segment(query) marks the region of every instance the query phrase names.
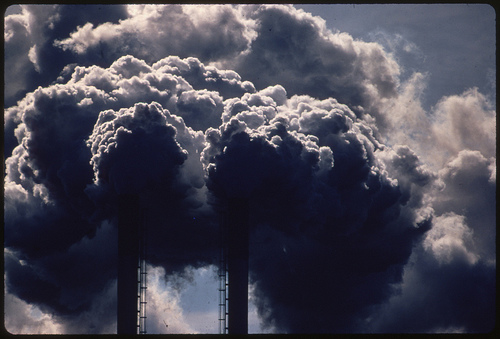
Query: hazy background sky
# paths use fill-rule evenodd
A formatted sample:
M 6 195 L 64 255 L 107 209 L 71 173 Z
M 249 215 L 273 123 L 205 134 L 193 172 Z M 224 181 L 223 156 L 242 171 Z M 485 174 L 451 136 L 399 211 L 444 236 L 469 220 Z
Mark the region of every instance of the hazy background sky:
M 492 96 L 496 94 L 495 81 L 495 48 L 496 42 L 495 13 L 494 8 L 487 4 L 464 4 L 379 4 L 333 5 L 304 5 L 296 6 L 326 20 L 327 26 L 331 29 L 349 33 L 356 39 L 379 42 L 389 51 L 393 51 L 405 69 L 404 75 L 408 76 L 415 71 L 429 73 L 428 88 L 423 97 L 422 103 L 427 110 L 443 96 L 462 92 L 472 86 L 477 86 L 482 92 Z
M 314 332 L 482 332 L 490 330 L 495 315 L 496 119 L 495 10 L 486 4 L 392 5 L 349 5 L 132 7 L 120 6 L 14 6 L 7 9 L 4 28 L 5 54 L 5 203 L 5 327 L 13 333 L 113 333 L 116 329 L 116 243 L 116 195 L 125 192 L 139 193 L 152 235 L 149 244 L 148 333 L 218 333 L 217 228 L 221 215 L 211 207 L 233 197 L 248 198 L 252 207 L 249 332 L 309 333 Z

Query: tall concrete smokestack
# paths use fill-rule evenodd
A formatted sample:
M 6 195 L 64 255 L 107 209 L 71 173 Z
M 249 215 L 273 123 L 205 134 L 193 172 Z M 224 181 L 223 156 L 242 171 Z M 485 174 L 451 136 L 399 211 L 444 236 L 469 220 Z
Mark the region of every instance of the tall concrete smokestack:
M 139 250 L 139 236 L 140 216 L 139 199 L 138 195 L 132 194 L 120 194 L 118 201 L 118 270 L 117 293 L 117 334 L 137 334 L 138 298 L 138 272 Z
M 236 199 L 229 199 L 225 217 L 225 225 L 227 233 L 228 267 L 228 334 L 248 334 L 248 272 L 249 250 L 249 214 L 248 199 Z

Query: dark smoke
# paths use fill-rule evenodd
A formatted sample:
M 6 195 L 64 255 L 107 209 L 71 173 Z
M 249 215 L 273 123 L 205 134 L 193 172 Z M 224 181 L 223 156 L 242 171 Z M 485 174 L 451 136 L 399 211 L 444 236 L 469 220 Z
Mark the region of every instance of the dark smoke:
M 8 289 L 25 300 L 61 314 L 78 314 L 90 308 L 93 295 L 101 291 L 116 276 L 116 247 L 107 247 L 106 260 L 98 256 L 76 256 L 69 250 L 77 244 L 95 255 L 96 238 L 105 220 L 115 224 L 118 194 L 133 193 L 141 197 L 137 212 L 143 214 L 148 236 L 148 261 L 154 265 L 162 265 L 168 274 L 184 272 L 185 267 L 196 267 L 217 262 L 217 217 L 207 198 L 214 197 L 217 204 L 234 197 L 249 198 L 251 210 L 251 278 L 256 287 L 258 307 L 265 321 L 284 331 L 353 331 L 350 321 L 368 306 L 385 300 L 391 293 L 391 284 L 400 282 L 402 269 L 410 254 L 412 245 L 428 227 L 429 218 L 416 223 L 413 216 L 403 211 L 413 183 L 421 186 L 427 184 L 411 179 L 401 187 L 383 170 L 384 164 L 377 159 L 377 152 L 385 152 L 385 146 L 376 141 L 369 126 L 358 120 L 351 110 L 333 99 L 319 101 L 302 96 L 287 104 L 285 88 L 277 86 L 229 100 L 222 106 L 222 96 L 216 92 L 194 90 L 186 80 L 175 74 L 181 65 L 204 66 L 194 59 L 185 60 L 170 58 L 151 66 L 129 55 L 113 63 L 109 69 L 76 67 L 68 83 L 37 90 L 13 110 L 19 113 L 23 128 L 18 137 L 21 143 L 7 163 L 12 189 L 7 191 L 7 214 L 6 245 L 13 253 L 6 266 Z M 219 129 L 208 128 L 204 135 L 187 126 L 182 118 L 171 113 L 158 102 L 138 103 L 128 108 L 111 109 L 139 100 L 139 92 L 143 99 L 157 100 L 197 125 L 206 121 L 208 126 L 215 124 L 214 114 L 221 116 L 223 123 Z M 61 262 L 81 270 L 78 287 L 86 294 L 76 293 L 74 284 L 60 268 Z M 424 180 L 431 181 L 414 160 L 405 165 L 404 173 L 414 171 Z M 312 319 L 328 310 L 339 322 L 316 323 Z M 320 293 L 297 299 L 282 296 L 301 295 L 299 288 L 314 288 Z M 308 322 L 295 322 L 310 305 L 317 305 Z M 27 200 L 16 199 L 13 192 L 20 194 L 23 190 L 33 192 Z M 33 217 L 18 212 L 34 204 Z M 371 289 L 370 297 L 360 298 L 360 290 Z M 95 264 L 99 279 L 93 279 L 90 271 Z M 340 315 L 338 309 L 349 300 L 349 307 Z M 63 298 L 58 294 L 66 289 L 71 298 Z M 205 187 L 204 167 L 208 170 L 208 181 Z M 36 293 L 39 284 L 48 292 Z M 225 74 L 214 69 L 211 74 Z M 20 259 L 31 264 L 22 266 Z
M 139 103 L 133 107 L 115 112 L 111 110 L 101 112 L 88 142 L 91 149 L 95 176 L 94 185 L 87 187 L 87 192 L 96 202 L 96 206 L 104 206 L 107 210 L 102 212 L 108 219 L 116 215 L 117 199 L 120 194 L 138 194 L 140 199 L 137 213 L 143 215 L 147 236 L 148 261 L 155 265 L 162 265 L 169 273 L 175 271 L 182 272 L 187 265 L 198 266 L 216 262 L 217 250 L 217 230 L 207 212 L 198 211 L 203 203 L 195 196 L 199 185 L 203 185 L 201 165 L 198 169 L 199 178 L 183 177 L 183 172 L 198 170 L 186 160 L 190 157 L 195 157 L 193 132 L 185 126 L 181 119 L 171 115 L 158 104 L 154 102 L 148 105 Z M 182 147 L 184 143 L 194 154 L 190 153 Z M 176 127 L 166 121 L 171 121 Z
M 279 332 L 302 333 L 354 332 L 356 328 L 356 321 L 365 315 L 369 306 L 384 302 L 394 291 L 393 285 L 401 282 L 403 269 L 411 253 L 413 245 L 430 226 L 431 218 L 420 220 L 406 211 L 412 186 L 424 186 L 435 179 L 412 159 L 392 159 L 386 165 L 405 166 L 405 172 L 415 173 L 404 186 L 396 184 L 388 174 L 379 168 L 385 165 L 377 157 L 378 152 L 386 152 L 386 147 L 374 140 L 369 127 L 358 121 L 349 109 L 333 100 L 313 102 L 311 98 L 307 109 L 282 107 L 272 119 L 259 112 L 266 112 L 266 108 L 278 106 L 271 98 L 256 94 L 241 100 L 239 105 L 250 110 L 237 113 L 217 131 L 208 131 L 209 146 L 205 151 L 209 158 L 209 187 L 220 203 L 236 198 L 245 198 L 249 200 L 251 227 L 250 274 L 257 298 L 257 307 L 266 325 L 275 327 Z M 294 116 L 299 117 L 298 126 L 290 124 Z M 261 126 L 248 128 L 258 120 Z
M 214 96 L 221 106 L 219 93 L 195 90 L 182 78 L 169 72 L 177 68 L 152 68 L 134 57 L 123 57 L 105 69 L 96 66 L 75 68 L 67 83 L 53 85 L 28 94 L 19 104 L 10 109 L 12 120 L 18 122 L 16 134 L 19 143 L 6 162 L 5 213 L 5 246 L 9 251 L 6 258 L 6 286 L 10 292 L 50 313 L 75 317 L 91 309 L 94 301 L 116 279 L 116 231 L 113 226 L 116 222 L 117 198 L 120 193 L 139 193 L 141 203 L 136 213 L 143 213 L 148 235 L 148 261 L 154 265 L 162 265 L 167 273 L 185 274 L 186 267 L 197 267 L 217 262 L 218 236 L 216 219 L 206 200 L 203 167 L 198 156 L 204 146 L 204 134 L 187 127 L 181 117 L 173 115 L 154 100 L 162 102 L 177 112 L 186 112 L 186 102 L 191 100 L 191 110 L 205 113 L 206 101 Z M 139 103 L 127 108 L 133 95 L 139 94 L 151 104 Z M 238 88 L 240 81 L 226 85 Z M 184 60 L 177 59 L 177 65 L 186 64 Z M 214 121 L 208 113 L 205 121 Z M 226 78 L 223 74 L 219 81 L 224 82 Z M 213 68 L 212 75 L 219 74 Z

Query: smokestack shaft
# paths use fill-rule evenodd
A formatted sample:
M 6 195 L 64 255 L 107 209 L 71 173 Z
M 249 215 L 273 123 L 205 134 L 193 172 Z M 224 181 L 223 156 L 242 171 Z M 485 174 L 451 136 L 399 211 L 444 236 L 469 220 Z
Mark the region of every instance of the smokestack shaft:
M 118 204 L 119 204 L 118 223 L 118 271 L 117 294 L 117 334 L 137 334 L 138 273 L 139 247 L 139 228 L 140 222 L 139 203 L 139 199 L 137 195 L 129 194 L 120 194 Z
M 248 271 L 249 249 L 249 211 L 247 199 L 231 199 L 228 204 L 228 209 L 226 213 L 227 240 L 228 256 L 228 299 L 229 303 L 228 308 L 228 334 L 248 334 Z

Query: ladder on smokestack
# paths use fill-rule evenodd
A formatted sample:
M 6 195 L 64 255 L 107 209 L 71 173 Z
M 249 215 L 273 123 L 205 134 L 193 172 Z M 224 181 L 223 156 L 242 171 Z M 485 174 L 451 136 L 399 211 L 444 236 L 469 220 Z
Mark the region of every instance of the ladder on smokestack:
M 224 227 L 222 227 L 221 234 L 221 248 L 220 252 L 219 275 L 219 334 L 226 334 L 228 329 L 227 317 L 228 315 L 227 309 L 228 293 L 227 264 L 227 251 L 225 237 L 225 232 Z
M 146 259 L 146 240 L 145 231 L 143 223 L 140 228 L 139 235 L 139 251 L 138 274 L 138 321 L 137 326 L 138 330 L 138 334 L 147 334 L 146 325 L 146 306 L 147 302 L 146 300 L 147 282 Z

